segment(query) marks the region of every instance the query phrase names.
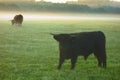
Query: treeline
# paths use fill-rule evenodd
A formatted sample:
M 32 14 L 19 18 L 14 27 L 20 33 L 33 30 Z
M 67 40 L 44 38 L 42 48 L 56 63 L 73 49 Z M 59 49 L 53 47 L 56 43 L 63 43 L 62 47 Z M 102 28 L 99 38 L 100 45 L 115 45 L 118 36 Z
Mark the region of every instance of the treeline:
M 107 5 L 108 6 L 103 6 L 91 7 L 87 5 L 81 5 L 71 4 L 67 4 L 51 3 L 41 2 L 37 3 L 33 2 L 18 2 L 20 3 L 16 2 L 10 2 L 6 3 L 0 2 L 0 10 L 3 11 L 28 11 L 47 12 L 45 11 L 50 12 L 73 12 L 77 13 L 75 12 L 80 13 L 114 13 L 119 14 L 120 12 L 120 6 L 118 7 L 109 6 Z

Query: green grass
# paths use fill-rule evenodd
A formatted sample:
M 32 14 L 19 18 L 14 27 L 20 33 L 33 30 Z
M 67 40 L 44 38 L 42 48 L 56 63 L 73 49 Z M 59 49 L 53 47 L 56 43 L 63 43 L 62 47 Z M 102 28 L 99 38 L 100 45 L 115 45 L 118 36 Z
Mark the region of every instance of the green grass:
M 120 80 L 120 75 L 119 77 L 120 71 L 120 44 L 119 46 L 120 40 L 120 26 L 119 21 L 24 21 L 23 26 L 21 27 L 12 26 L 11 27 L 10 22 L 4 21 L 0 21 L 0 80 Z M 105 33 L 107 41 L 106 49 L 107 51 L 107 65 L 108 65 L 107 69 L 102 69 L 97 67 L 97 61 L 94 55 L 90 55 L 87 61 L 84 61 L 83 57 L 79 56 L 76 66 L 75 70 L 70 70 L 70 61 L 68 60 L 64 63 L 61 70 L 57 70 L 56 68 L 58 64 L 59 53 L 58 48 L 58 44 L 52 37 L 49 33 L 69 33 L 80 32 L 84 32 L 86 31 L 102 31 Z

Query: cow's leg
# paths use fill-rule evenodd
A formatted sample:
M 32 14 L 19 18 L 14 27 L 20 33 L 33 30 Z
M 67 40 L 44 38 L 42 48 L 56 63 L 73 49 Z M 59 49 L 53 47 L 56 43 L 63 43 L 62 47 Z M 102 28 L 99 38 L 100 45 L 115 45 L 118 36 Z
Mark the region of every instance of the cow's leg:
M 103 63 L 103 68 L 106 68 L 106 53 L 103 53 L 102 58 L 103 58 L 102 65 Z
M 106 68 L 106 53 L 104 49 L 100 50 L 102 51 L 98 51 L 100 52 L 98 58 L 99 56 L 99 59 L 102 65 L 101 67 Z
M 107 68 L 106 67 L 106 54 L 104 53 L 99 53 L 95 54 L 95 55 L 98 61 L 98 66 L 101 67 Z
M 20 21 L 19 26 L 22 26 L 22 23 Z
M 106 68 L 106 60 L 105 56 L 101 56 L 99 57 L 98 58 L 98 66 L 101 67 Z
M 106 68 L 106 61 L 103 61 L 103 67 Z
M 17 25 L 20 26 L 21 26 L 21 24 Z
M 71 58 L 71 69 L 74 69 L 77 59 L 77 56 L 75 56 Z
M 101 67 L 102 67 L 102 62 L 99 57 L 97 57 L 98 61 L 98 66 Z
M 58 65 L 57 69 L 61 69 L 61 67 L 65 59 L 60 57 L 59 61 L 59 65 Z
M 98 61 L 98 66 L 101 67 L 102 67 L 102 63 L 101 56 L 98 54 L 100 53 L 94 52 L 94 54 Z

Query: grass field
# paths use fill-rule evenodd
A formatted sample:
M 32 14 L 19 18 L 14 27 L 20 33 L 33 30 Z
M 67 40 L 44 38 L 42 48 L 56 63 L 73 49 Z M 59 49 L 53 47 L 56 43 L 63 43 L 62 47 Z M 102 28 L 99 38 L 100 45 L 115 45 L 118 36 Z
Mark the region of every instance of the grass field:
M 120 80 L 120 21 L 91 21 L 87 20 L 81 21 L 58 21 L 46 21 L 42 21 L 38 20 L 40 21 L 24 21 L 23 26 L 21 27 L 11 26 L 10 22 L 8 21 L 0 21 L 0 80 Z M 58 44 L 52 37 L 49 33 L 68 33 L 81 32 L 85 32 L 88 31 L 102 31 L 105 33 L 107 41 L 106 49 L 107 51 L 107 69 L 102 69 L 97 67 L 97 61 L 93 54 L 89 56 L 88 60 L 84 62 L 84 58 L 81 56 L 79 56 L 76 66 L 75 70 L 70 70 L 70 61 L 68 60 L 64 63 L 61 70 L 57 70 L 56 68 L 58 64 L 59 53 L 58 48 Z

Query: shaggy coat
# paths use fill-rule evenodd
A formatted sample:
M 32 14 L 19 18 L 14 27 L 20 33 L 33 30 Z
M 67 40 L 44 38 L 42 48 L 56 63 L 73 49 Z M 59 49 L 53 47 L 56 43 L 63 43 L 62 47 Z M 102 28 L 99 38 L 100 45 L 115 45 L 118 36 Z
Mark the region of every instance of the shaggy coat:
M 16 24 L 17 25 L 21 26 L 23 21 L 23 17 L 20 13 L 19 15 L 15 15 L 13 20 L 11 20 L 12 25 Z

